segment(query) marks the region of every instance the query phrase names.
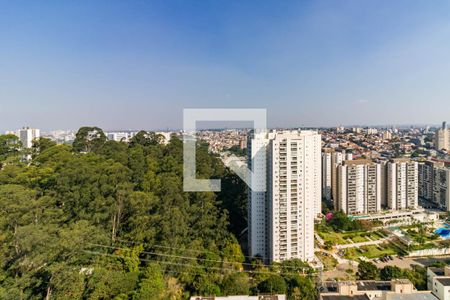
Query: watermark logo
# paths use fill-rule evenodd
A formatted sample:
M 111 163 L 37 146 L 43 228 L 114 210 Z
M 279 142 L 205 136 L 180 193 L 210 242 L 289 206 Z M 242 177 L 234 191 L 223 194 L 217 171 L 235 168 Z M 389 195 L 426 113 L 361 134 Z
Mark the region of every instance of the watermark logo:
M 183 114 L 183 159 L 184 163 L 183 170 L 184 174 L 183 183 L 183 190 L 189 192 L 201 192 L 210 191 L 217 192 L 221 190 L 221 183 L 219 179 L 196 179 L 196 142 L 197 122 L 202 121 L 236 122 L 249 121 L 253 122 L 253 129 L 257 132 L 266 130 L 266 109 L 184 109 Z M 226 165 L 242 179 L 253 191 L 265 191 L 265 185 L 259 183 L 265 178 L 258 178 L 257 174 L 246 166 L 242 165 L 242 161 L 237 157 L 232 155 L 224 161 Z M 254 160 L 253 155 L 249 159 Z

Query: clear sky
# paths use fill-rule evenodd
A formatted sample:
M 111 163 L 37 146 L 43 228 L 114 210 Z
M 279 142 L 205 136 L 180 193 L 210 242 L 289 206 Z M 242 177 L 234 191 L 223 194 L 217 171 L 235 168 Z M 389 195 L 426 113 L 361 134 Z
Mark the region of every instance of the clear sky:
M 106 129 L 149 129 L 182 127 L 182 108 L 267 108 L 269 126 L 334 126 L 340 124 L 398 124 L 439 123 L 444 120 L 450 121 L 450 1 L 390 1 L 331 0 L 325 1 L 164 0 L 102 1 L 20 1 L 0 0 L 0 130 L 14 129 L 27 125 L 43 129 L 76 129 L 83 125 L 96 125 Z

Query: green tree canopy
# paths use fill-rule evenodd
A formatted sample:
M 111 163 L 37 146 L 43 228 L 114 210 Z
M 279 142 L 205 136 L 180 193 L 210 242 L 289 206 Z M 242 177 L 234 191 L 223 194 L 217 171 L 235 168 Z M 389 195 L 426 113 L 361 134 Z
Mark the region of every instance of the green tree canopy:
M 106 136 L 103 131 L 103 130 L 97 127 L 81 127 L 76 134 L 75 139 L 73 143 L 73 147 L 74 151 L 81 152 L 85 152 L 87 153 L 92 151 L 94 152 L 99 150 L 103 146 L 106 141 Z
M 283 277 L 273 274 L 275 275 L 270 275 L 265 281 L 261 282 L 258 286 L 258 291 L 262 293 L 270 293 L 285 294 L 287 291 L 287 285 Z
M 358 266 L 357 277 L 361 280 L 374 280 L 378 279 L 379 271 L 378 269 L 373 263 L 365 261 L 361 261 Z
M 405 277 L 404 276 L 402 271 L 399 267 L 395 266 L 388 266 L 390 265 L 383 267 L 380 272 L 380 279 L 382 280 L 389 281 L 392 279 L 396 279 Z

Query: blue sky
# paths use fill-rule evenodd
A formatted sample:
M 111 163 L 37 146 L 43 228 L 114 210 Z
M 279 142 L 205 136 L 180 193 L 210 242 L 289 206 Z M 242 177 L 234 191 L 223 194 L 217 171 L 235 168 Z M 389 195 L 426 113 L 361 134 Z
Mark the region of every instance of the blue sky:
M 16 1 L 0 0 L 0 130 L 13 129 L 26 125 L 45 129 L 75 129 L 84 125 L 96 125 L 106 129 L 149 129 L 182 127 L 182 108 L 268 108 L 268 125 L 281 127 L 302 126 L 334 126 L 340 124 L 437 124 L 450 118 L 450 1 L 337 1 L 242 1 L 226 0 L 142 1 Z

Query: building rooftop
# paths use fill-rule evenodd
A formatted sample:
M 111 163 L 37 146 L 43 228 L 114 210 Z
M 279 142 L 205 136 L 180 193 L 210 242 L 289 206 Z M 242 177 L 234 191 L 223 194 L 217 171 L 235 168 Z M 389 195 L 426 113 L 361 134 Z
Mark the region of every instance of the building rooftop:
M 399 158 L 393 158 L 389 160 L 392 162 L 398 163 L 407 162 L 412 162 L 410 158 L 407 158 L 401 157 Z
M 366 295 L 355 295 L 351 296 L 343 295 L 323 295 L 322 294 L 321 299 L 326 300 L 370 300 L 370 298 Z
M 355 160 L 348 160 L 344 161 L 344 164 L 347 165 L 361 165 L 374 164 L 374 162 L 368 159 L 357 159 Z
M 333 148 L 324 148 L 321 150 L 325 153 L 334 153 L 335 151 L 335 149 Z
M 450 286 L 450 277 L 444 277 L 440 278 L 437 278 L 435 279 L 443 285 L 446 286 Z
M 358 291 L 362 291 L 387 290 L 391 290 L 391 282 L 389 281 L 358 281 L 357 284 Z
M 443 276 L 445 275 L 444 268 L 436 267 L 429 267 L 429 271 L 430 270 L 435 274 L 438 276 Z
M 400 294 L 390 294 L 386 295 L 386 300 L 439 300 L 433 294 L 429 293 L 424 293 L 418 292 L 420 293 Z M 377 299 L 376 297 L 374 300 Z
M 371 280 L 367 281 L 357 281 L 356 283 L 358 292 L 359 291 L 372 291 L 376 290 L 387 291 L 391 290 L 391 282 L 389 281 L 378 281 Z M 322 293 L 336 293 L 338 289 L 338 285 L 348 285 L 350 284 L 354 286 L 355 282 L 343 282 L 327 281 L 323 283 L 323 289 Z

